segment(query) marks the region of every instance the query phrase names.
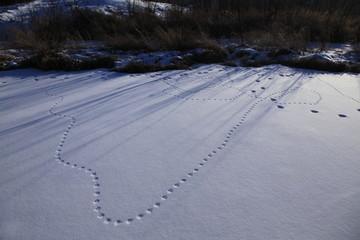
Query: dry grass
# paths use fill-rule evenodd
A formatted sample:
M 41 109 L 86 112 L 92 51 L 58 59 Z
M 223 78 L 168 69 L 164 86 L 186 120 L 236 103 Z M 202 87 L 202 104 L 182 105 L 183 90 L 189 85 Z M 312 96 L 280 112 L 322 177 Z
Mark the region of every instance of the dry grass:
M 159 50 L 186 50 L 198 48 L 209 49 L 209 38 L 240 38 L 242 43 L 246 42 L 259 46 L 272 46 L 296 49 L 303 49 L 308 41 L 319 41 L 324 47 L 326 42 L 360 42 L 360 16 L 349 16 L 336 12 L 325 12 L 300 8 L 279 10 L 271 15 L 263 9 L 246 9 L 239 12 L 233 9 L 214 11 L 208 11 L 201 9 L 194 9 L 186 12 L 180 8 L 169 9 L 163 17 L 156 15 L 153 9 L 147 8 L 143 9 L 130 5 L 128 16 L 122 13 L 106 14 L 92 10 L 80 9 L 74 9 L 71 13 L 66 13 L 59 8 L 50 9 L 48 13 L 40 16 L 33 16 L 30 26 L 13 29 L 9 35 L 13 36 L 13 41 L 24 47 L 34 47 L 40 49 L 53 48 L 69 40 L 96 40 L 107 41 L 116 48 L 126 50 L 132 49 Z
M 139 50 L 152 51 L 157 49 L 157 47 L 150 42 L 150 41 L 145 38 L 138 37 L 138 38 L 133 35 L 129 34 L 125 35 L 107 39 L 106 42 L 108 46 L 114 49 L 125 50 L 123 51 L 132 50 Z
M 347 72 L 360 73 L 360 63 L 356 63 L 350 64 L 343 62 L 334 62 L 326 61 L 314 58 L 301 58 L 299 59 L 295 59 L 281 62 L 281 64 L 292 67 L 307 69 L 324 71 L 335 72 Z
M 59 70 L 72 71 L 85 70 L 97 68 L 110 68 L 114 67 L 115 63 L 115 59 L 112 57 L 101 57 L 90 60 L 85 60 L 81 61 L 73 59 L 67 56 L 56 53 L 49 51 L 42 51 L 37 54 L 21 62 L 20 65 L 23 68 L 35 68 L 40 69 L 45 71 L 52 70 Z
M 0 69 L 1 71 L 5 70 L 9 70 L 10 69 L 9 65 L 8 65 L 10 61 L 14 59 L 14 56 L 6 54 L 2 54 L 4 55 L 0 55 Z

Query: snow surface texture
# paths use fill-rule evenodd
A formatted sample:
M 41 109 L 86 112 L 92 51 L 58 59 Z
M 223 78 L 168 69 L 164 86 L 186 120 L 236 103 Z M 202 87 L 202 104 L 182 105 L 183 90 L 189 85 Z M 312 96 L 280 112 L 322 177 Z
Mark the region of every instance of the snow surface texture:
M 233 68 L 216 65 L 207 65 L 191 71 L 171 71 L 158 73 L 129 75 L 98 70 L 79 72 L 43 72 L 35 70 L 21 70 L 1 72 L 0 99 L 1 168 L 0 183 L 0 239 L 287 239 L 347 239 L 355 240 L 360 238 L 360 157 L 360 80 L 359 75 L 345 74 L 341 75 L 293 69 L 275 65 L 261 68 Z

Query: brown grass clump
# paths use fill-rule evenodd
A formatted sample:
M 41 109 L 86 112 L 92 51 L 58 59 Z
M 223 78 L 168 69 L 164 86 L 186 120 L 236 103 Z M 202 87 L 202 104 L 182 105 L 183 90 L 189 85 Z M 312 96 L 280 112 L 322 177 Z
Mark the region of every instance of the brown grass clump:
M 132 50 L 140 50 L 151 51 L 156 50 L 156 46 L 154 45 L 149 41 L 144 38 L 139 37 L 135 37 L 135 36 L 130 34 L 126 34 L 126 35 L 110 38 L 106 41 L 108 46 L 114 49 L 116 49 L 125 51 Z
M 85 70 L 97 68 L 110 68 L 114 67 L 115 63 L 115 59 L 112 57 L 100 57 L 95 59 L 89 60 L 84 60 L 82 61 L 73 59 L 67 56 L 52 52 L 46 51 L 42 51 L 37 54 L 21 62 L 20 65 L 23 68 L 35 68 L 40 69 L 45 71 L 52 70 L 59 70 L 72 71 Z
M 308 69 L 315 70 L 327 71 L 332 72 L 347 72 L 360 73 L 360 63 L 356 63 L 350 64 L 343 62 L 335 62 L 327 61 L 315 58 L 298 58 L 300 59 L 295 59 L 287 61 L 283 61 L 281 64 L 292 67 Z
M 8 64 L 9 64 L 10 61 L 14 59 L 14 57 L 13 56 L 6 54 L 2 54 L 4 55 L 0 55 L 0 70 L 8 70 L 9 68 Z

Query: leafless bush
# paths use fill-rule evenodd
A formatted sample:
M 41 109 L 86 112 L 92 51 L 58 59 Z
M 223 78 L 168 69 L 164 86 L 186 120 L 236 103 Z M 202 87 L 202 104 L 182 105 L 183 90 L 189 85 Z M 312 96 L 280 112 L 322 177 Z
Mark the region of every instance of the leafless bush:
M 282 64 L 287 66 L 301 68 L 316 70 L 326 71 L 333 72 L 348 72 L 359 73 L 360 71 L 360 63 L 355 63 L 351 64 L 344 62 L 336 62 L 326 61 L 315 58 L 298 58 L 300 59 L 295 59 L 287 61 L 283 61 Z
M 35 68 L 47 71 L 50 70 L 57 70 L 74 71 L 91 69 L 98 68 L 110 68 L 114 67 L 115 63 L 115 59 L 112 57 L 101 57 L 93 59 L 87 60 L 82 61 L 73 59 L 65 55 L 60 54 L 50 51 L 44 50 L 33 56 L 21 62 L 20 65 L 23 68 Z

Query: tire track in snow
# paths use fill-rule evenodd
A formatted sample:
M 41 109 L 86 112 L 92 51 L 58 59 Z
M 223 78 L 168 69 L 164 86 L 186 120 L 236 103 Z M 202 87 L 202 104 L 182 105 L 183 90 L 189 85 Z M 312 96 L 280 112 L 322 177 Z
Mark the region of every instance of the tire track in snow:
M 200 160 L 198 160 L 195 166 L 176 182 L 171 185 L 164 193 L 160 195 L 159 200 L 149 207 L 140 212 L 133 217 L 121 218 L 110 216 L 103 212 L 100 204 L 101 202 L 100 180 L 98 175 L 94 169 L 84 166 L 79 166 L 77 163 L 63 160 L 61 155 L 63 147 L 70 132 L 76 122 L 76 118 L 73 116 L 54 111 L 55 109 L 64 99 L 64 97 L 60 95 L 49 93 L 58 86 L 62 84 L 66 77 L 63 81 L 48 89 L 45 94 L 50 97 L 54 97 L 58 99 L 51 107 L 48 111 L 52 116 L 60 118 L 67 118 L 70 122 L 64 131 L 62 135 L 54 157 L 56 162 L 64 166 L 84 172 L 92 179 L 93 183 L 94 193 L 93 191 L 94 198 L 93 202 L 94 206 L 94 210 L 97 214 L 97 218 L 103 221 L 104 224 L 112 224 L 113 226 L 126 225 L 139 221 L 145 217 L 152 214 L 157 209 L 161 206 L 163 202 L 169 199 L 174 192 L 184 184 L 197 175 L 198 172 L 212 159 L 216 156 L 216 154 L 225 149 L 231 141 L 233 136 L 260 103 L 265 102 L 274 102 L 270 100 L 275 96 L 278 98 L 295 91 L 299 89 L 299 87 L 274 92 L 264 97 L 257 97 L 253 103 L 246 109 L 240 120 L 233 125 L 226 133 L 223 139 L 219 141 L 218 145 L 211 150 Z M 242 96 L 247 92 L 244 90 L 241 94 Z

